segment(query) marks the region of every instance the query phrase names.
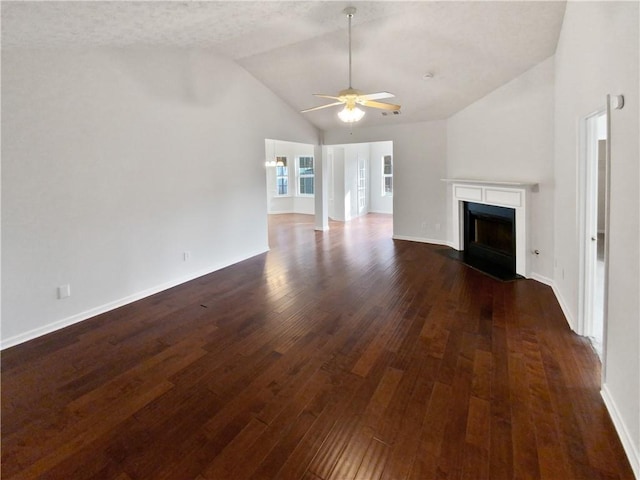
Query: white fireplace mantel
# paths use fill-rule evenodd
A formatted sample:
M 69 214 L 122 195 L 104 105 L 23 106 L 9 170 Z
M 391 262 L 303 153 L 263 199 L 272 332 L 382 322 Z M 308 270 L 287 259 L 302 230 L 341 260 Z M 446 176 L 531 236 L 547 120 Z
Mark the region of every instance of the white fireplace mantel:
M 530 230 L 529 219 L 530 215 L 529 202 L 530 191 L 537 191 L 538 184 L 530 182 L 516 182 L 481 180 L 451 179 L 442 179 L 451 185 L 453 200 L 452 204 L 453 248 L 460 251 L 464 247 L 463 214 L 463 202 L 471 202 L 513 208 L 515 212 L 516 234 L 516 273 L 526 278 L 530 277 L 530 253 L 529 242 Z

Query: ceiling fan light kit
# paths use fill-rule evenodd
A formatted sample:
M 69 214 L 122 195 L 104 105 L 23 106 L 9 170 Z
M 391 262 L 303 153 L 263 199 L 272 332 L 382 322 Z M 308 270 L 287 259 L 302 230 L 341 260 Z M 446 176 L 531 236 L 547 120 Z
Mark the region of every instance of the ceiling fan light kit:
M 355 106 L 351 107 L 345 106 L 345 108 L 338 113 L 338 117 L 345 123 L 353 123 L 358 121 L 362 119 L 366 112 Z
M 330 107 L 344 104 L 344 108 L 338 114 L 339 119 L 346 123 L 353 123 L 362 119 L 365 115 L 365 111 L 359 108 L 358 105 L 397 112 L 402 106 L 375 101 L 376 100 L 394 97 L 394 95 L 388 92 L 381 92 L 370 94 L 363 94 L 351 86 L 352 74 L 351 28 L 351 20 L 356 11 L 356 7 L 347 7 L 342 12 L 347 15 L 348 21 L 349 53 L 349 87 L 336 95 L 316 94 L 313 96 L 335 100 L 335 102 L 303 110 L 301 113 L 305 113 Z

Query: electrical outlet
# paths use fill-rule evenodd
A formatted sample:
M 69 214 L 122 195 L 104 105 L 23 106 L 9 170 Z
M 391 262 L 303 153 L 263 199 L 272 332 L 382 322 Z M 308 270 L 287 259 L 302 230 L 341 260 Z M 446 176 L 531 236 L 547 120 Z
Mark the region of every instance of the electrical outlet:
M 435 229 L 436 231 L 440 231 L 441 229 L 441 225 L 440 223 L 436 223 L 435 225 Z
M 57 293 L 58 299 L 63 299 L 69 297 L 70 297 L 71 293 L 69 284 L 65 284 L 57 287 Z
M 191 253 L 190 251 L 186 251 L 184 252 L 183 253 L 183 261 L 189 261 L 191 258 Z

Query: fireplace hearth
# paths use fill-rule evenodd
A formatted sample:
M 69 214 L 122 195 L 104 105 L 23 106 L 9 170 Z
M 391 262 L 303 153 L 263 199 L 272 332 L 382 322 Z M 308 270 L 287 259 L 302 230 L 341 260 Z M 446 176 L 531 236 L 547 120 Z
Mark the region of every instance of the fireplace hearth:
M 505 207 L 469 202 L 464 202 L 463 212 L 464 218 L 464 250 L 463 259 L 465 263 L 492 276 L 502 280 L 510 280 L 520 277 L 516 273 L 516 218 L 514 209 Z

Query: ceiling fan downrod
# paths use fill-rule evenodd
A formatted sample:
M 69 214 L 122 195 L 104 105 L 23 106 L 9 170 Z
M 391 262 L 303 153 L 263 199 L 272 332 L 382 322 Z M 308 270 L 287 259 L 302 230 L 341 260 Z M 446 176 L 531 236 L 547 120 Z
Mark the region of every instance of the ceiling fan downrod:
M 352 58 L 351 27 L 352 19 L 357 10 L 355 7 L 348 7 L 343 10 L 343 13 L 347 15 L 348 19 L 348 40 L 349 62 L 349 90 L 353 89 L 352 88 Z

